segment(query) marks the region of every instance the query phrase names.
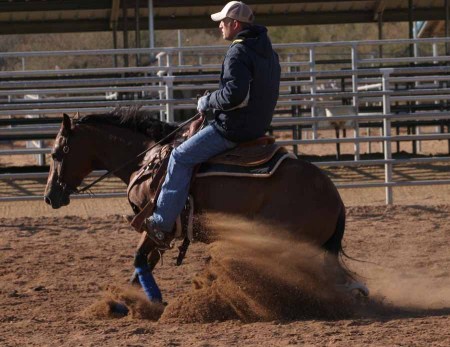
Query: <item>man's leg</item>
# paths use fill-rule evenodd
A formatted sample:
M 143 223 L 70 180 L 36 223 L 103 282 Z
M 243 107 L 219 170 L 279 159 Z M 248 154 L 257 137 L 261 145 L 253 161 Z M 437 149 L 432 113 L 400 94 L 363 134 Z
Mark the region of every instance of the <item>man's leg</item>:
M 177 217 L 181 212 L 185 204 L 188 195 L 193 169 L 196 165 L 206 161 L 212 157 L 236 146 L 236 143 L 230 141 L 224 138 L 213 126 L 209 125 L 190 138 L 172 151 L 169 161 L 167 172 L 157 203 L 154 213 L 149 219 L 148 228 L 149 237 L 153 239 L 164 239 L 166 235 L 171 233 Z

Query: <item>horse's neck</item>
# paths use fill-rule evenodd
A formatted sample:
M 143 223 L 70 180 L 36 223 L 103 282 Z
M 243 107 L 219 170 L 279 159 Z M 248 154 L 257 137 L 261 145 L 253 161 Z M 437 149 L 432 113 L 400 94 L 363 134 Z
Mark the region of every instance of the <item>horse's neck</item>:
M 112 171 L 122 168 L 113 174 L 128 185 L 131 175 L 140 168 L 143 157 L 133 160 L 141 153 L 147 149 L 152 142 L 148 137 L 140 133 L 134 132 L 128 129 L 111 126 L 104 126 L 104 130 L 97 131 L 95 135 L 97 152 L 95 156 L 94 165 L 94 169 L 102 169 Z

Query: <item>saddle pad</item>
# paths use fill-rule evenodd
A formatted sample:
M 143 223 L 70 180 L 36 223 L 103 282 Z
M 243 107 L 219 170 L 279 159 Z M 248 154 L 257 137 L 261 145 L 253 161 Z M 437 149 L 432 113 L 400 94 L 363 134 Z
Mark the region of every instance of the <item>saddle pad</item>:
M 246 177 L 265 178 L 271 176 L 285 159 L 290 158 L 297 159 L 295 154 L 282 151 L 277 151 L 270 160 L 262 164 L 255 166 L 246 166 L 214 163 L 210 162 L 202 163 L 197 172 L 195 177 L 198 178 L 213 176 L 223 176 Z
M 286 153 L 286 149 L 276 144 L 266 144 L 268 145 L 249 146 L 241 147 L 239 146 L 231 150 L 210 159 L 207 163 L 214 164 L 224 164 L 228 165 L 249 166 L 257 166 L 262 164 L 268 161 L 279 151 Z

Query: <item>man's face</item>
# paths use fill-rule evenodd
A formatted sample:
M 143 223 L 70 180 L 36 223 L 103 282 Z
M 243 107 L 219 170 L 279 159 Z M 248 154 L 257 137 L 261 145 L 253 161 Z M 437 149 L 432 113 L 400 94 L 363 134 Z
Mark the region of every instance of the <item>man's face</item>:
M 230 18 L 225 18 L 220 22 L 219 27 L 220 28 L 222 33 L 223 39 L 231 41 L 232 40 L 233 40 L 236 35 L 239 31 L 239 22 Z

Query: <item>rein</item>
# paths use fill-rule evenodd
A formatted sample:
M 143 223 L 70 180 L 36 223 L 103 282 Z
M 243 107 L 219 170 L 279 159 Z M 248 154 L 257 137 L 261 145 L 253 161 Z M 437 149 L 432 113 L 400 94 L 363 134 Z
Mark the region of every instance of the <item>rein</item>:
M 95 180 L 91 183 L 81 189 L 74 189 L 73 192 L 79 194 L 83 193 L 90 189 L 94 185 L 117 172 L 134 162 L 152 149 L 166 140 L 179 131 L 185 126 L 196 119 L 202 113 L 198 113 L 194 115 L 194 116 L 182 123 L 174 130 L 156 143 L 140 153 L 135 157 L 115 169 L 108 171 L 104 174 Z

